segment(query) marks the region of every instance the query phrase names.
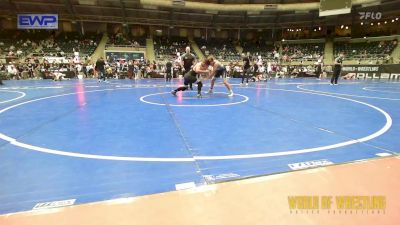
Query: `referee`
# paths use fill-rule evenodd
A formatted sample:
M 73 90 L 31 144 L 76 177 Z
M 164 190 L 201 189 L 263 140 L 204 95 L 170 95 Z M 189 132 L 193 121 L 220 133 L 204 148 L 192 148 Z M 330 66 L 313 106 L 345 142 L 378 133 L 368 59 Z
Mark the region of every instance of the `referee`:
M 342 66 L 344 55 L 342 52 L 335 60 L 334 63 L 333 75 L 331 79 L 331 85 L 338 85 L 337 83 L 341 72 Z
M 190 52 L 191 51 L 189 46 L 187 46 L 185 50 L 185 52 L 181 57 L 181 67 L 182 65 L 185 71 L 185 74 L 191 71 L 192 67 L 194 64 L 196 58 L 195 55 Z M 189 87 L 192 91 L 192 83 L 191 84 L 190 82 Z

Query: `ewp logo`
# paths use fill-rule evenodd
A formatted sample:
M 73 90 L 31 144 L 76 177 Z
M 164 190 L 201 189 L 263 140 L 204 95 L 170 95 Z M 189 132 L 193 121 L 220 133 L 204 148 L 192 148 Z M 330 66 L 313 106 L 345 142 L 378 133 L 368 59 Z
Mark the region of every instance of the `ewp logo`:
M 56 14 L 25 14 L 21 15 L 18 15 L 18 29 L 58 29 L 58 15 Z
M 359 12 L 360 16 L 360 19 L 363 20 L 363 19 L 365 20 L 372 19 L 377 20 L 381 19 L 382 15 L 382 13 L 378 12 L 377 13 L 373 12 Z

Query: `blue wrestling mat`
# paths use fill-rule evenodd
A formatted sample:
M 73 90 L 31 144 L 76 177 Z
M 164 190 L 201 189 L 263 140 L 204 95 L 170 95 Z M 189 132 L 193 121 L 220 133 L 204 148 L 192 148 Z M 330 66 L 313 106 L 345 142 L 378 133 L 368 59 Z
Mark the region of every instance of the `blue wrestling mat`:
M 203 98 L 197 98 L 194 91 L 179 93 L 176 98 L 170 94 L 171 90 L 179 86 L 180 82 L 166 83 L 162 80 L 112 80 L 105 83 L 92 80 L 79 81 L 75 80 L 58 82 L 48 81 L 6 81 L 0 88 L 0 214 L 30 210 L 54 201 L 71 200 L 71 204 L 79 204 L 104 200 L 144 195 L 194 187 L 234 179 L 257 176 L 386 156 L 397 154 L 400 150 L 400 83 L 381 81 L 343 81 L 337 86 L 330 86 L 327 81 L 318 81 L 309 79 L 277 80 L 240 86 L 239 80 L 231 79 L 235 96 L 228 97 L 226 88 L 218 82 L 213 95 L 203 94 Z M 203 92 L 207 92 L 209 83 L 206 82 Z

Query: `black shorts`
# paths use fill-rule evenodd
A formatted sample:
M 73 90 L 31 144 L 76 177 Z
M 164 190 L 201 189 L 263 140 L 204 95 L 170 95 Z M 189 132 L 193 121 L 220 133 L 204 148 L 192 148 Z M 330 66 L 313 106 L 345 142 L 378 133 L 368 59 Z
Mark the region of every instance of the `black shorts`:
M 184 85 L 192 84 L 197 82 L 197 74 L 193 71 L 192 70 L 188 72 L 184 75 Z
M 225 71 L 226 71 L 224 67 L 219 67 L 216 71 L 215 76 L 213 77 L 218 78 L 223 76 Z

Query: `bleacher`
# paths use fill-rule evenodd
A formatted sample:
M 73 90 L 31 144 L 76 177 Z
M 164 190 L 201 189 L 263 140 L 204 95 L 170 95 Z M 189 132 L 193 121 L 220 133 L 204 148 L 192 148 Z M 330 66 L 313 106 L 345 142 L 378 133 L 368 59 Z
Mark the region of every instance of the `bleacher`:
M 155 37 L 154 40 L 154 48 L 155 52 L 156 60 L 164 61 L 167 60 L 171 61 L 172 60 L 176 57 L 178 52 L 182 55 L 185 51 L 185 47 L 190 46 L 189 42 L 187 38 L 177 37 L 169 37 L 171 38 L 163 37 Z M 196 54 L 193 52 L 192 50 L 192 54 Z
M 261 43 L 263 42 L 246 41 L 242 41 L 240 44 L 240 45 L 243 49 L 243 53 L 247 54 L 248 53 L 253 56 L 262 56 L 262 58 L 267 59 L 272 59 L 274 50 L 279 50 L 271 43 L 272 44 Z
M 232 40 L 222 39 L 218 39 L 212 38 L 207 40 L 199 38 L 197 39 L 195 39 L 195 40 L 202 52 L 206 57 L 209 56 L 213 56 L 217 59 L 223 61 L 225 61 L 240 60 L 241 58 L 239 54 L 236 50 L 235 45 Z
M 384 59 L 390 55 L 397 45 L 397 41 L 393 40 L 393 41 L 388 40 L 384 41 L 377 41 L 355 42 L 352 43 L 348 42 L 334 42 L 334 55 L 336 56 L 342 52 L 346 55 L 346 59 L 359 60 L 366 60 L 364 59 L 373 60 L 380 60 Z
M 63 51 L 65 56 L 69 56 L 73 55 L 74 51 L 79 52 L 81 56 L 89 56 L 93 54 L 97 47 L 97 46 L 101 39 L 102 35 L 100 34 L 89 34 L 81 36 L 77 33 L 72 32 L 70 33 L 61 33 L 54 39 L 47 40 L 43 45 L 42 51 L 44 52 L 44 55 L 57 55 Z
M 116 33 L 118 34 L 109 35 L 108 42 L 107 40 L 107 45 L 116 46 L 123 46 L 142 47 L 146 46 L 146 37 L 129 37 L 120 33 Z
M 26 56 L 36 49 L 38 46 L 38 42 L 43 39 L 48 38 L 52 33 L 48 31 L 28 31 L 10 30 L 5 31 L 0 31 L 0 58 L 6 58 L 11 50 L 15 54 L 12 56 L 16 58 L 21 57 Z M 18 50 L 23 53 L 17 55 Z
M 293 61 L 297 61 L 301 60 L 306 61 L 311 61 L 316 60 L 319 56 L 324 54 L 325 43 L 290 43 L 288 44 L 283 45 L 282 54 L 284 57 L 285 55 L 288 57 Z

